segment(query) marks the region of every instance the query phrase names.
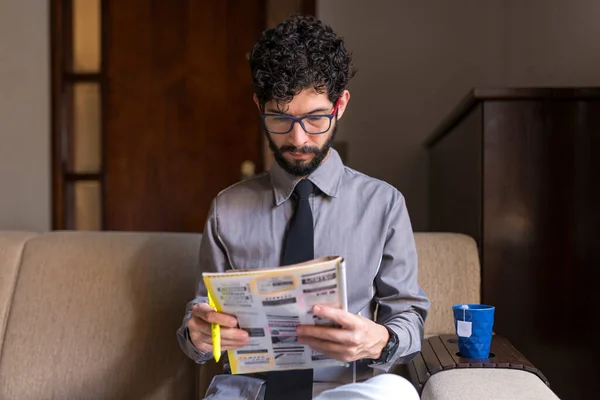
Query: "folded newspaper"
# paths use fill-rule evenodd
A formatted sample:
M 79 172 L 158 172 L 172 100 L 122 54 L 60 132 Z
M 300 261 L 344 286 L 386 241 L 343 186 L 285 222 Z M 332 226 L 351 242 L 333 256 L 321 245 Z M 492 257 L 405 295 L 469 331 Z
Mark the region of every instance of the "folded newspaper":
M 250 373 L 276 370 L 305 369 L 344 365 L 343 362 L 333 359 L 298 342 L 296 327 L 302 325 L 336 326 L 333 321 L 314 316 L 311 309 L 315 304 L 332 306 L 347 310 L 346 278 L 344 258 L 337 256 L 331 256 L 289 266 L 266 269 L 240 270 L 233 270 L 222 273 L 203 273 L 203 279 L 217 310 L 237 317 L 240 329 L 246 330 L 251 338 L 249 344 L 236 350 L 228 350 L 228 356 L 232 373 Z

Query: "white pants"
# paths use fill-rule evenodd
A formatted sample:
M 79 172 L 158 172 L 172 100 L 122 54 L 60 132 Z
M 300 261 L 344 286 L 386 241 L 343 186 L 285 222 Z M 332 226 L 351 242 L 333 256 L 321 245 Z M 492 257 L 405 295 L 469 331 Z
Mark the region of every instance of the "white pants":
M 356 399 L 375 400 L 419 400 L 419 396 L 414 386 L 408 381 L 400 376 L 392 374 L 381 374 L 362 382 L 352 383 L 343 385 L 324 391 L 319 394 L 320 390 L 325 389 L 324 384 L 314 383 L 313 390 L 313 395 L 316 395 L 315 400 L 352 400 Z

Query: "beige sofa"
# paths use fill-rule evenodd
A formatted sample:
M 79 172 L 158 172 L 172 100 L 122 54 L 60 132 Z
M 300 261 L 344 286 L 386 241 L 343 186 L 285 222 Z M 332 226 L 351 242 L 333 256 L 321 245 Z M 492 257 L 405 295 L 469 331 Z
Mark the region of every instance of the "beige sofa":
M 200 234 L 100 232 L 55 232 L 40 234 L 25 232 L 0 232 L 0 400 L 187 399 L 198 398 L 199 368 L 179 351 L 175 332 L 181 320 L 186 302 L 192 298 L 198 273 L 197 260 Z M 453 331 L 451 305 L 457 302 L 479 302 L 479 263 L 474 242 L 468 237 L 451 234 L 417 233 L 421 284 L 432 301 L 431 312 L 426 323 L 427 334 L 448 333 Z M 526 371 L 467 369 L 440 372 L 431 377 L 424 388 L 422 398 L 428 399 L 511 398 L 546 399 L 557 398 L 538 377 Z M 209 369 L 203 367 L 205 376 Z

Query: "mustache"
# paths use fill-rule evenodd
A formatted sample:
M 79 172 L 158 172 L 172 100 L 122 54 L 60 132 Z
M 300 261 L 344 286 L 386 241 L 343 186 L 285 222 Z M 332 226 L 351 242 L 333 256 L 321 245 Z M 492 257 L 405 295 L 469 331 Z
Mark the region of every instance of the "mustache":
M 320 150 L 318 147 L 306 146 L 298 147 L 290 145 L 284 145 L 279 148 L 279 152 L 283 153 L 286 152 L 290 152 L 306 154 L 316 154 L 320 152 Z

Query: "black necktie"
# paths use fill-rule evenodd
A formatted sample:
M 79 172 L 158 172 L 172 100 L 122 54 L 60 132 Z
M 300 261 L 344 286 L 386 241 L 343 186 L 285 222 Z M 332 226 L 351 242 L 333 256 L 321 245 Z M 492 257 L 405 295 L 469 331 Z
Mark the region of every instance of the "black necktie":
M 313 219 L 309 201 L 309 197 L 313 190 L 313 184 L 304 178 L 296 185 L 294 192 L 297 198 L 296 209 L 289 226 L 285 239 L 282 256 L 282 265 L 289 265 L 314 259 L 314 240 Z M 313 369 L 304 370 L 272 371 L 268 373 L 265 400 L 312 400 Z

